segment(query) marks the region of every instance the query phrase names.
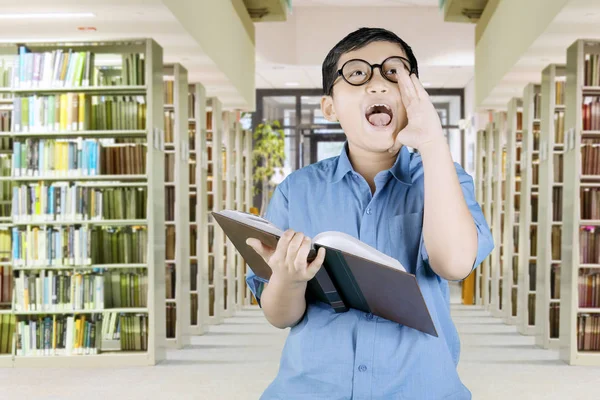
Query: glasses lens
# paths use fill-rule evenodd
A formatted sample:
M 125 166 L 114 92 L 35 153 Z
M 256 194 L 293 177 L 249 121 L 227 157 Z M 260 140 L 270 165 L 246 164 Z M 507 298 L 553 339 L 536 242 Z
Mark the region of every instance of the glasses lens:
M 355 60 L 351 61 L 344 65 L 342 72 L 345 79 L 350 83 L 355 85 L 359 85 L 364 83 L 370 78 L 371 70 L 370 65 L 363 61 Z
M 398 57 L 393 57 L 385 61 L 383 65 L 383 72 L 387 78 L 395 82 L 399 81 L 396 75 L 400 69 L 405 69 L 409 74 L 411 70 L 411 66 L 409 61 L 405 59 Z

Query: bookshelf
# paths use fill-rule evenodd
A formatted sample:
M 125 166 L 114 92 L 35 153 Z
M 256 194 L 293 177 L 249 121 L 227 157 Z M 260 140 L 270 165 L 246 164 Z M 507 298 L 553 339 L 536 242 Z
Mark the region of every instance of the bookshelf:
M 491 212 L 492 220 L 492 231 L 494 242 L 497 244 L 492 252 L 491 265 L 491 291 L 490 310 L 492 315 L 501 319 L 503 312 L 502 296 L 503 290 L 503 267 L 502 262 L 503 248 L 502 244 L 503 226 L 503 191 L 505 176 L 504 169 L 506 153 L 506 112 L 495 112 L 493 118 L 492 138 L 493 142 L 492 191 L 492 208 Z
M 600 346 L 598 346 L 600 307 L 598 303 L 598 278 L 600 270 L 600 252 L 598 248 L 600 241 L 600 216 L 598 210 L 600 183 L 599 157 L 600 139 L 600 127 L 598 123 L 598 97 L 600 93 L 600 73 L 598 69 L 600 54 L 600 41 L 584 40 L 576 40 L 567 50 L 566 83 L 565 138 L 563 174 L 564 181 L 563 192 L 562 217 L 560 296 L 560 358 L 572 365 L 600 365 Z
M 241 124 L 238 120 L 235 125 L 235 138 L 234 142 L 235 156 L 235 201 L 234 208 L 239 211 L 246 212 L 244 205 L 244 197 L 243 165 L 244 151 L 243 147 L 244 143 L 244 133 L 241 128 Z M 236 310 L 240 311 L 245 302 L 245 288 L 244 261 L 241 255 L 236 251 L 236 259 L 235 263 L 236 273 L 235 289 L 236 303 Z
M 553 349 L 559 349 L 560 286 L 562 211 L 562 193 L 563 189 L 562 164 L 564 145 L 564 115 L 565 111 L 564 94 L 566 74 L 565 65 L 551 64 L 542 71 L 541 98 L 540 162 L 539 171 L 539 206 L 537 247 L 538 251 L 536 281 L 536 313 L 535 317 L 536 335 L 536 345 L 544 348 Z
M 483 209 L 485 208 L 485 198 L 484 194 L 485 178 L 485 130 L 480 130 L 477 132 L 476 143 L 475 164 L 476 168 L 475 173 L 475 193 L 477 201 Z M 483 291 L 485 279 L 484 276 L 485 275 L 484 271 L 487 258 L 482 263 L 480 267 L 476 269 L 475 284 L 475 305 L 483 305 L 484 295 Z M 488 221 L 488 219 L 484 210 L 484 215 Z
M 190 170 L 194 169 L 195 173 L 190 175 L 196 179 L 190 179 L 190 210 L 195 206 L 195 217 L 190 225 L 191 248 L 195 250 L 190 258 L 191 277 L 190 284 L 191 322 L 190 330 L 192 334 L 199 335 L 206 332 L 209 312 L 208 266 L 209 259 L 208 252 L 208 224 L 203 222 L 202 216 L 206 216 L 208 212 L 207 182 L 208 174 L 207 132 L 206 117 L 206 92 L 204 87 L 201 83 L 190 84 L 188 100 L 190 113 L 189 125 L 190 139 L 190 157 L 191 161 Z
M 188 239 L 190 235 L 189 182 L 190 170 L 188 119 L 188 86 L 187 71 L 181 64 L 170 64 L 163 67 L 164 81 L 165 150 L 165 209 L 166 263 L 165 267 L 166 309 L 166 342 L 169 348 L 179 349 L 189 344 L 190 308 L 189 296 L 190 280 L 190 244 Z
M 0 183 L 0 368 L 7 367 L 12 367 L 13 360 L 12 353 L 12 339 L 16 324 L 16 319 L 11 309 L 13 300 L 13 289 L 12 274 L 13 276 L 11 247 L 12 197 L 13 183 L 9 180 Z M 13 110 L 13 95 L 9 93 L 0 93 L 0 100 L 0 148 L 0 176 L 10 180 L 11 175 L 13 144 L 13 139 L 11 135 Z M 15 59 L 14 54 L 11 50 L 8 54 L 0 54 L 1 59 L 0 70 L 0 86 L 4 89 L 10 89 Z
M 10 312 L 16 319 L 12 342 L 12 359 L 3 358 L 3 365 L 17 367 L 101 367 L 153 365 L 165 358 L 164 194 L 164 158 L 162 50 L 155 41 L 143 40 L 95 42 L 3 44 L 0 48 L 3 54 L 12 53 L 19 71 L 6 93 L 14 96 L 12 131 L 1 136 L 13 140 L 11 176 L 2 178 L 2 184 L 13 183 L 12 220 L 5 225 L 11 230 L 12 283 L 14 291 Z M 123 61 L 120 68 L 104 66 L 102 61 L 117 56 Z M 31 340 L 36 334 L 50 338 L 38 343 Z
M 537 253 L 538 192 L 539 160 L 540 114 L 541 89 L 539 84 L 530 83 L 525 87 L 523 95 L 523 140 L 521 156 L 521 189 L 519 247 L 520 261 L 519 279 L 518 320 L 517 327 L 519 332 L 524 335 L 535 335 L 535 329 Z
M 250 210 L 253 206 L 253 167 L 253 160 L 252 156 L 253 148 L 253 133 L 249 130 L 245 130 L 243 134 L 242 170 L 243 178 L 243 211 L 250 212 Z M 252 301 L 252 296 L 249 288 L 244 281 L 247 274 L 247 264 L 243 260 L 243 286 L 245 289 L 245 304 L 249 305 Z
M 502 248 L 503 254 L 503 281 L 505 290 L 503 292 L 503 318 L 505 323 L 513 325 L 517 323 L 518 300 L 519 256 L 518 250 L 519 242 L 519 216 L 521 178 L 520 163 L 520 157 L 522 146 L 522 98 L 512 98 L 507 105 L 507 145 L 505 175 L 506 177 L 504 191 L 504 227 Z
M 223 128 L 222 107 L 220 102 L 217 98 L 211 97 L 207 99 L 207 143 L 209 156 L 207 186 L 207 193 L 209 213 L 213 211 L 221 211 L 223 207 L 223 190 L 224 186 L 223 179 L 223 151 L 222 146 Z M 209 242 L 208 284 L 209 324 L 219 324 L 223 322 L 224 316 L 224 290 L 225 236 L 222 229 L 217 229 L 214 219 L 208 213 L 208 224 L 209 232 L 207 237 Z
M 236 178 L 235 157 L 235 148 L 236 126 L 237 124 L 234 112 L 227 111 L 223 113 L 223 148 L 222 152 L 223 158 L 224 189 L 223 194 L 223 209 L 235 209 L 235 183 Z M 234 315 L 236 308 L 236 272 L 237 268 L 236 259 L 236 250 L 231 241 L 223 233 L 225 254 L 224 277 L 224 308 L 223 317 L 230 317 Z
M 494 125 L 492 120 L 486 125 L 485 136 L 484 182 L 483 193 L 484 204 L 483 211 L 493 235 L 493 227 L 494 221 L 492 212 L 493 208 L 493 174 L 495 170 L 494 165 L 494 141 L 493 139 Z M 492 267 L 494 255 L 493 250 L 490 255 L 483 261 L 483 275 L 482 279 L 484 283 L 482 291 L 483 297 L 483 304 L 487 310 L 491 310 L 492 294 Z

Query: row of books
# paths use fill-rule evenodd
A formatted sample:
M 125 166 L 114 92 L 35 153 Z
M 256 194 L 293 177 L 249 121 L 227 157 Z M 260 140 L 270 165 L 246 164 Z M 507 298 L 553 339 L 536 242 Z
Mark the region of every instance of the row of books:
M 175 199 L 176 201 L 175 186 L 169 186 L 165 188 L 165 221 L 175 221 Z
M 193 292 L 190 296 L 190 302 L 191 320 L 191 324 L 192 326 L 196 326 L 198 325 L 199 303 L 198 298 L 198 294 Z
M 556 111 L 554 115 L 554 121 L 555 135 L 554 139 L 555 143 L 560 144 L 564 143 L 564 132 L 565 112 L 563 111 Z
M 600 351 L 600 315 L 596 314 L 591 315 L 589 314 L 580 314 L 577 318 L 577 345 L 579 351 Z
M 15 141 L 13 151 L 13 177 L 40 176 L 66 176 L 70 175 L 85 176 L 96 175 L 100 173 L 99 159 L 101 143 L 96 139 L 75 140 L 63 141 L 49 140 L 27 139 L 23 142 Z
M 541 113 L 541 93 L 535 93 L 533 97 L 533 103 L 534 119 L 540 119 Z
M 177 312 L 177 305 L 174 303 L 166 303 L 166 338 L 176 338 L 176 334 L 177 334 L 176 330 Z
M 585 175 L 600 175 L 600 139 L 582 139 L 582 173 Z
M 528 325 L 531 326 L 535 325 L 536 302 L 536 294 L 531 292 L 528 296 Z
M 585 54 L 584 59 L 584 86 L 600 86 L 600 54 Z
M 163 101 L 165 105 L 173 105 L 174 103 L 174 81 L 172 80 L 164 80 L 163 83 L 163 92 L 164 96 Z M 191 94 L 192 93 L 188 94 L 188 103 L 190 100 L 189 98 Z M 189 103 L 188 106 L 189 108 Z
M 579 237 L 580 245 L 580 262 L 586 264 L 600 264 L 600 228 L 593 226 L 586 226 L 581 228 Z
M 65 93 L 53 95 L 37 95 L 26 97 L 15 97 L 13 101 L 12 132 L 72 132 L 92 130 L 136 130 L 145 129 L 146 111 L 146 102 L 143 96 L 110 96 L 90 95 L 82 93 Z
M 136 272 L 110 270 L 103 273 L 93 272 L 55 271 L 49 269 L 33 273 L 31 272 L 17 271 L 15 278 L 15 292 L 14 311 L 23 311 L 52 312 L 60 311 L 99 310 L 107 308 L 147 307 L 147 275 Z
M 28 139 L 22 142 L 15 142 L 13 153 L 13 176 L 18 177 L 53 177 L 144 174 L 146 169 L 146 149 L 144 144 L 108 144 L 99 139 L 67 140 Z
M 580 203 L 581 211 L 581 218 L 589 220 L 600 220 L 600 188 L 582 188 L 581 191 Z
M 550 303 L 549 308 L 549 337 L 554 339 L 559 338 L 560 324 L 560 303 Z
M 553 174 L 554 182 L 556 183 L 560 183 L 564 182 L 563 173 L 564 168 L 563 167 L 563 155 L 561 154 L 554 154 L 553 170 Z
M 90 52 L 74 52 L 70 49 L 66 51 L 59 49 L 52 51 L 35 53 L 31 51 L 24 46 L 19 46 L 19 54 L 14 65 L 14 70 L 12 86 L 15 88 L 21 88 L 25 89 L 34 88 L 75 87 L 88 87 L 92 81 L 93 66 L 94 60 L 94 53 Z
M 563 198 L 562 194 L 563 192 L 562 187 L 552 187 L 552 221 L 562 221 L 562 202 Z
M 565 104 L 564 99 L 565 101 L 565 88 L 566 82 L 563 80 L 557 80 L 555 83 L 555 104 L 558 105 L 563 105 Z
M 551 274 L 550 279 L 550 293 L 551 299 L 560 299 L 560 284 L 561 280 L 560 273 L 560 265 L 552 265 L 550 270 Z
M 551 235 L 551 252 L 552 260 L 556 261 L 561 260 L 561 240 L 562 230 L 560 226 L 552 226 Z
M 165 182 L 171 183 L 174 182 L 175 178 L 175 156 L 177 156 L 173 153 L 166 153 L 165 156 Z
M 91 255 L 91 238 L 90 229 L 84 226 L 80 227 L 71 226 L 61 227 L 55 227 L 24 229 L 12 227 L 12 249 L 13 265 L 20 266 L 74 265 L 88 265 L 92 264 Z
M 92 355 L 101 353 L 103 340 L 120 341 L 120 351 L 148 351 L 148 315 L 135 315 L 110 312 L 100 314 L 65 316 L 58 315 L 29 318 L 17 322 L 13 316 L 7 315 L 8 319 L 6 325 L 2 317 L 2 349 L 10 353 L 13 331 L 16 324 L 16 356 Z M 108 350 L 116 350 L 112 348 Z
M 81 355 L 98 354 L 99 327 L 101 323 L 100 314 L 66 316 L 47 316 L 18 321 L 17 326 L 16 356 L 45 356 L 68 355 Z
M 582 127 L 584 131 L 591 130 L 600 130 L 600 99 L 597 97 L 584 97 L 584 102 L 582 105 Z
M 12 267 L 4 265 L 5 266 L 0 266 L 0 303 L 2 303 L 2 306 L 11 304 L 13 287 L 12 274 Z
M 48 185 L 41 183 L 13 187 L 12 208 L 13 222 L 62 221 L 84 221 L 120 219 L 146 219 L 147 188 L 96 188 L 66 183 L 57 183 Z
M 13 333 L 15 332 L 16 322 L 16 316 L 9 314 L 2 314 L 0 317 L 0 354 L 12 354 L 12 349 Z
M 94 65 L 95 54 L 91 52 L 78 52 L 71 49 L 66 50 L 60 49 L 44 52 L 32 52 L 24 46 L 20 46 L 19 51 L 12 66 L 11 82 L 6 87 L 12 87 L 16 89 L 23 89 L 100 86 L 111 85 L 145 85 L 145 60 L 140 53 L 121 54 L 122 66 L 118 68 L 106 67 L 98 67 Z
M 579 307 L 590 308 L 600 308 L 600 271 L 589 269 L 581 269 L 578 280 Z
M 164 121 L 165 139 L 165 143 L 174 143 L 175 130 L 174 125 L 175 127 L 175 114 L 173 110 L 164 110 Z
M 56 266 L 77 266 L 97 264 L 147 263 L 147 254 L 148 237 L 146 229 L 138 227 L 97 227 L 89 228 L 85 226 L 66 226 L 68 227 L 20 229 L 16 227 L 12 228 L 12 264 L 23 267 Z
M 176 269 L 174 264 L 167 264 L 165 270 L 165 281 L 166 299 L 174 299 L 176 295 Z
M 14 310 L 18 312 L 23 311 L 50 311 L 93 310 L 104 309 L 104 279 L 102 275 L 89 273 L 76 273 L 69 271 L 56 271 L 48 270 L 35 273 L 20 271 L 15 272 L 15 293 Z

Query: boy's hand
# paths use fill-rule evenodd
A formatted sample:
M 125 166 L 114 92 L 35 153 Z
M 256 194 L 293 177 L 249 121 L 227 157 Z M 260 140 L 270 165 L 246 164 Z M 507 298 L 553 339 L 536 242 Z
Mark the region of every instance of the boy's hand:
M 404 145 L 420 150 L 429 144 L 441 141 L 445 143 L 445 139 L 439 117 L 426 91 L 415 74 L 409 76 L 407 71 L 400 68 L 397 74 L 401 97 L 401 100 L 405 106 L 408 122 L 407 126 L 398 133 L 394 144 L 389 150 L 390 153 L 395 153 Z
M 314 277 L 322 265 L 325 257 L 325 248 L 320 248 L 315 259 L 309 265 L 307 259 L 311 246 L 311 239 L 298 232 L 291 230 L 287 230 L 281 237 L 275 250 L 266 246 L 257 239 L 247 239 L 246 243 L 256 251 L 262 257 L 272 270 L 272 275 L 270 280 L 277 280 L 283 283 L 294 285 L 305 283 Z

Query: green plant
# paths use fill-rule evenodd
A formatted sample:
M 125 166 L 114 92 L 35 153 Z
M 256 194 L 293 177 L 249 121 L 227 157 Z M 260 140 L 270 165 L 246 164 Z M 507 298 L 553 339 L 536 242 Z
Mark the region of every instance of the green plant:
M 260 215 L 263 215 L 267 205 L 275 188 L 271 180 L 277 169 L 282 168 L 285 160 L 284 141 L 284 132 L 278 120 L 266 121 L 258 125 L 253 133 L 254 142 L 253 149 L 253 168 L 254 166 L 253 180 L 255 184 L 254 189 L 254 194 L 261 193 L 261 204 Z

